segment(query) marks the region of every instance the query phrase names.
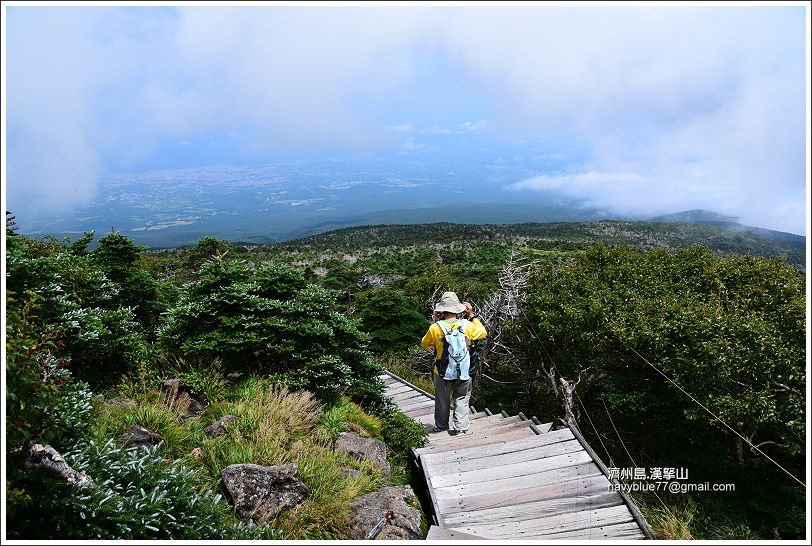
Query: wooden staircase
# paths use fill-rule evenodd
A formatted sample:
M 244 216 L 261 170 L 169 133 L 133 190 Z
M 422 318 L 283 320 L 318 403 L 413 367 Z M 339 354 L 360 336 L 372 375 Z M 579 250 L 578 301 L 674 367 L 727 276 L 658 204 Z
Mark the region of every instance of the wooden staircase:
M 434 523 L 427 536 L 427 540 L 555 540 L 606 540 L 651 538 L 649 526 L 631 499 L 624 492 L 615 490 L 606 468 L 575 427 L 552 430 L 552 425 L 523 415 L 493 414 L 488 410 L 477 412 L 471 407 L 470 435 L 455 435 L 451 432 L 433 432 L 434 398 L 431 394 L 386 371 L 380 378 L 386 385 L 386 393 L 405 414 L 422 423 L 429 433 L 429 444 L 413 451 L 416 463 L 422 471 L 432 506 Z

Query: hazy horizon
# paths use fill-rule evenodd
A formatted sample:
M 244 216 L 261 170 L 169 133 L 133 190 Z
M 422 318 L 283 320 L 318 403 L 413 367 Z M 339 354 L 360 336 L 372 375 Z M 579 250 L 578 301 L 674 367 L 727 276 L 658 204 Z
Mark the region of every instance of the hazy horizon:
M 174 230 L 245 218 L 253 230 L 325 222 L 361 212 L 493 203 L 573 207 L 572 214 L 644 218 L 699 208 L 738 218 L 742 224 L 806 235 L 806 9 L 801 6 L 385 6 L 217 7 L 213 6 L 63 7 L 4 6 L 6 30 L 7 205 L 24 231 L 57 224 L 64 231 L 114 221 L 134 235 L 147 230 Z

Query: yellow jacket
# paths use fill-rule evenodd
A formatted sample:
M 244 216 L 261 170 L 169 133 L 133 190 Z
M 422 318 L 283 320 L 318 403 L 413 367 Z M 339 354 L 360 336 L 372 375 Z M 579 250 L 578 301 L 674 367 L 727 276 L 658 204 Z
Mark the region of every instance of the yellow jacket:
M 422 348 L 427 349 L 434 347 L 435 351 L 435 360 L 441 360 L 444 349 L 442 339 L 446 336 L 439 324 L 433 322 L 422 339 Z M 488 332 L 477 317 L 470 321 L 465 329 L 465 333 L 469 340 L 473 341 L 485 338 Z M 461 320 L 457 319 L 452 320 L 444 320 L 447 327 L 452 330 L 460 327 Z M 435 364 L 435 373 L 438 373 L 436 368 Z

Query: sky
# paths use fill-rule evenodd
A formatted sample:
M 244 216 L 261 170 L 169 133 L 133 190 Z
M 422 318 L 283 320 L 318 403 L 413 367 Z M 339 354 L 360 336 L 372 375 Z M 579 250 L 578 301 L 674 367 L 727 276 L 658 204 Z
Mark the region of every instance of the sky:
M 20 218 L 70 214 L 93 200 L 108 174 L 196 166 L 407 153 L 432 148 L 458 161 L 487 148 L 556 157 L 555 168 L 505 183 L 497 191 L 515 194 L 517 203 L 536 192 L 554 192 L 593 207 L 638 217 L 702 208 L 738 217 L 743 224 L 806 234 L 806 8 L 802 6 L 531 6 L 250 6 L 53 7 L 5 4 L 7 206 Z

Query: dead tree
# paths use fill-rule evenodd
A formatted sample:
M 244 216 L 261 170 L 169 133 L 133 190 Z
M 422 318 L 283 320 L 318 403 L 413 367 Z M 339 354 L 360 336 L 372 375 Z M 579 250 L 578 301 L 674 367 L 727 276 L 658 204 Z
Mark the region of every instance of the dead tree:
M 49 445 L 45 445 L 32 441 L 28 441 L 16 455 L 23 458 L 22 463 L 23 468 L 31 470 L 42 470 L 63 481 L 70 485 L 83 486 L 95 486 L 93 479 L 84 472 L 73 469 L 62 456 L 62 455 Z
M 526 299 L 526 289 L 531 270 L 535 262 L 520 261 L 517 256 L 515 250 L 512 250 L 508 260 L 499 275 L 499 289 L 476 311 L 488 332 L 485 346 L 480 357 L 480 364 L 477 369 L 477 383 L 480 379 L 492 354 L 501 358 L 504 362 L 513 363 L 518 369 L 521 356 L 513 349 L 506 344 L 503 335 L 503 325 L 506 320 L 515 320 L 520 316 L 523 305 Z

